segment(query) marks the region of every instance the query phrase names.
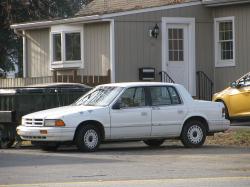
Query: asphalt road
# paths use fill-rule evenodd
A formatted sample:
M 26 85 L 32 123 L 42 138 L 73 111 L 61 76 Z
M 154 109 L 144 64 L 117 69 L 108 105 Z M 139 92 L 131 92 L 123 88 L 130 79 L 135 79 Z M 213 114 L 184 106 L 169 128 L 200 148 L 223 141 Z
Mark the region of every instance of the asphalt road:
M 77 151 L 74 147 L 68 148 L 63 148 L 55 152 L 46 152 L 36 149 L 30 147 L 18 149 L 0 150 L 0 187 L 7 186 L 15 187 L 46 186 L 60 187 L 95 186 L 121 187 L 142 186 L 147 187 L 152 186 L 187 187 L 191 186 L 232 187 L 250 186 L 250 148 L 229 147 L 204 145 L 204 147 L 197 149 L 186 149 L 181 144 L 174 142 L 166 142 L 161 148 L 153 149 L 146 146 L 141 142 L 129 142 L 131 143 L 108 144 L 102 145 L 99 151 L 94 153 L 82 153 Z

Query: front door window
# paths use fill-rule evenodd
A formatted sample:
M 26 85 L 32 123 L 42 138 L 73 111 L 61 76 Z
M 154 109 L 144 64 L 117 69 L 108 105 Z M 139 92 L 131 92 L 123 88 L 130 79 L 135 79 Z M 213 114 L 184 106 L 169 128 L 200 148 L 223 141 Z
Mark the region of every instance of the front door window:
M 169 56 L 169 61 L 183 61 L 184 59 L 184 40 L 183 29 L 181 28 L 169 28 L 168 31 L 168 35 L 169 51 L 168 50 Z
M 178 83 L 184 85 L 188 90 L 189 88 L 189 72 L 188 63 L 189 65 L 188 58 L 188 25 L 184 24 L 167 24 L 167 53 L 166 68 L 167 72 L 172 79 L 173 79 L 175 83 Z
M 130 138 L 149 137 L 151 132 L 151 110 L 150 106 L 147 106 L 145 92 L 145 87 L 132 87 L 134 88 L 129 88 L 125 90 L 123 94 L 116 100 L 120 105 L 119 109 L 111 109 L 110 116 L 111 114 L 111 138 L 114 139 L 126 138 Z
M 127 107 L 125 108 L 132 107 L 139 107 L 144 106 L 146 105 L 145 100 L 144 88 L 140 87 L 136 88 L 130 88 L 125 91 L 122 95 L 120 99 L 122 108 Z

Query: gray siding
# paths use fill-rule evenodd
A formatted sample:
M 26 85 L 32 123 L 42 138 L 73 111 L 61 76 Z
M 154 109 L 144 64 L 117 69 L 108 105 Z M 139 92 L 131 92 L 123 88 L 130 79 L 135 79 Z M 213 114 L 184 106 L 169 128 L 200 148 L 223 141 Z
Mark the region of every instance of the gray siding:
M 142 13 L 118 17 L 114 17 L 115 23 L 115 66 L 116 82 L 131 81 L 139 81 L 139 76 L 138 69 L 141 67 L 152 67 L 156 68 L 156 80 L 160 79 L 158 74 L 162 67 L 162 31 L 160 27 L 160 36 L 156 39 L 149 37 L 149 29 L 152 29 L 156 23 L 161 27 L 161 21 L 162 17 L 190 17 L 195 18 L 196 26 L 196 47 L 195 51 L 196 57 L 196 71 L 204 71 L 215 84 L 215 91 L 221 90 L 227 86 L 229 82 L 233 81 L 238 78 L 243 74 L 250 71 L 250 55 L 249 51 L 250 47 L 250 4 L 238 5 L 213 8 L 205 7 L 201 5 L 152 12 Z M 77 74 L 84 75 L 107 75 L 107 72 L 110 67 L 110 22 L 100 22 L 98 23 L 92 23 L 84 24 L 84 69 L 79 69 Z M 235 16 L 235 42 L 236 67 L 231 67 L 215 68 L 214 47 L 214 38 L 213 34 L 214 28 L 214 18 L 229 16 Z M 28 77 L 48 76 L 52 74 L 49 68 L 49 29 L 27 31 L 27 65 Z
M 93 23 L 85 24 L 84 27 L 84 69 L 78 71 L 79 76 L 80 75 L 107 75 L 107 73 L 110 68 L 110 31 L 109 33 L 110 27 L 110 23 L 108 22 L 103 22 L 101 23 Z
M 28 77 L 38 77 L 51 76 L 52 74 L 49 68 L 49 47 L 50 49 L 49 42 L 49 34 L 50 30 L 48 29 L 41 29 L 37 30 L 30 30 L 26 31 L 27 41 L 27 67 Z
M 143 13 L 125 16 L 115 18 L 115 48 L 116 60 L 115 58 L 116 66 L 116 82 L 125 81 L 135 81 L 139 80 L 138 69 L 141 67 L 156 67 L 156 80 L 160 79 L 158 74 L 162 69 L 162 31 L 160 28 L 160 36 L 156 39 L 149 37 L 149 29 L 153 27 L 156 23 L 161 27 L 161 17 L 190 17 L 195 18 L 196 22 L 196 70 L 200 70 L 203 71 L 212 79 L 214 75 L 213 49 L 213 23 L 211 10 L 199 5 L 188 7 Z
M 222 89 L 229 85 L 229 83 L 239 78 L 244 74 L 250 71 L 250 15 L 250 5 L 248 4 L 244 4 L 246 5 L 228 6 L 216 8 L 214 10 L 214 17 L 216 18 L 220 17 L 235 16 L 235 50 L 236 48 L 235 54 L 236 66 L 234 67 L 229 67 L 215 68 L 215 90 L 217 91 Z
M 84 68 L 78 70 L 78 75 L 107 75 L 107 73 L 110 68 L 110 41 L 109 22 L 101 22 L 103 23 L 98 23 L 84 24 Z M 49 67 L 50 61 L 49 62 L 50 54 L 50 50 L 49 52 L 50 44 L 49 38 L 50 34 L 50 29 L 43 29 L 41 30 L 32 30 L 26 31 L 27 39 L 27 67 L 28 77 L 39 77 L 50 76 L 53 74 Z M 68 74 L 68 70 L 60 70 L 59 73 L 64 74 Z

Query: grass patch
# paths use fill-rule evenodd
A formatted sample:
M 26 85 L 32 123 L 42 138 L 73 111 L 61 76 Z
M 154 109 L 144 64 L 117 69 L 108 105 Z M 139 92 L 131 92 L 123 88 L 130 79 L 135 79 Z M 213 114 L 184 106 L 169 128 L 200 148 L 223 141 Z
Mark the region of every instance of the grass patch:
M 250 129 L 232 129 L 234 130 L 229 130 L 224 133 L 217 133 L 213 136 L 207 138 L 206 144 L 212 145 L 230 145 L 244 147 L 250 147 Z
M 250 145 L 250 130 L 238 129 L 240 130 L 237 130 L 234 134 L 234 136 L 235 140 L 241 144 L 245 144 Z

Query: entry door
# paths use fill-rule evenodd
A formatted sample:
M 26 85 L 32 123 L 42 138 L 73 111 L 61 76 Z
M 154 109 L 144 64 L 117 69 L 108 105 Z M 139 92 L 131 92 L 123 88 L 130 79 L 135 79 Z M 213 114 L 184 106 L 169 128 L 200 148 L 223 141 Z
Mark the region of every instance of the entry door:
M 166 54 L 166 70 L 167 72 L 174 81 L 176 83 L 182 84 L 188 91 L 189 89 L 189 67 L 188 62 L 189 64 L 188 57 L 189 54 L 188 49 L 188 24 L 167 24 L 167 28 L 166 26 L 167 32 L 166 36 L 167 41 Z

